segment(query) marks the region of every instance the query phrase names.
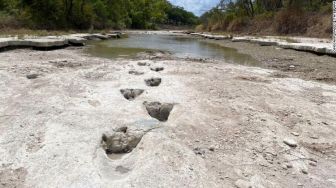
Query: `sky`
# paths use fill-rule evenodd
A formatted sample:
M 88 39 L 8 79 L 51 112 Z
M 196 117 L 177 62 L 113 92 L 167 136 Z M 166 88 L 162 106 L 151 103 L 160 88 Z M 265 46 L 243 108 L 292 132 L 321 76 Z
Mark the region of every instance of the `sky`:
M 173 4 L 179 6 L 184 7 L 185 10 L 192 12 L 196 15 L 199 16 L 203 14 L 205 12 L 216 6 L 219 1 L 220 0 L 168 0 Z

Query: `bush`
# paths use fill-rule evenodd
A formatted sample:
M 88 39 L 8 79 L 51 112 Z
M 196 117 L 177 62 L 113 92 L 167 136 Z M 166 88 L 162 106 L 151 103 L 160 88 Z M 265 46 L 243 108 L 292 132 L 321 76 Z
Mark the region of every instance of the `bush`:
M 228 27 L 228 31 L 242 31 L 244 28 L 245 27 L 247 26 L 249 22 L 249 18 L 247 17 L 238 17 L 236 18 L 230 22 L 229 26 Z
M 247 29 L 246 27 L 246 31 L 250 33 L 259 33 L 263 34 L 268 33 L 272 33 L 274 30 L 274 13 L 270 11 L 271 12 L 265 12 L 261 14 L 257 15 L 252 19 L 251 20 Z
M 21 22 L 20 22 L 13 16 L 7 14 L 3 12 L 0 12 L 0 29 L 13 28 L 20 28 L 22 26 Z
M 197 25 L 195 29 L 197 32 L 200 32 L 205 30 L 205 28 L 203 24 L 199 24 L 201 25 Z
M 332 3 L 328 3 L 325 5 L 320 7 L 320 12 L 323 14 L 331 14 L 333 11 L 333 7 Z
M 301 34 L 306 32 L 308 23 L 307 24 L 307 19 L 305 19 L 305 15 L 304 14 L 301 10 L 293 9 L 283 9 L 276 14 L 275 19 L 275 31 L 281 34 Z

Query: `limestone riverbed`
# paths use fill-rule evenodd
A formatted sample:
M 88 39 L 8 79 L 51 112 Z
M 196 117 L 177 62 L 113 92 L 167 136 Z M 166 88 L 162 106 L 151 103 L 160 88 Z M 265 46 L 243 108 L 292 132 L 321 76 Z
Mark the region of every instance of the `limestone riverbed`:
M 324 83 L 294 75 L 278 76 L 284 71 L 228 63 L 223 60 L 177 58 L 168 53 L 158 52 L 144 52 L 136 58 L 120 58 L 110 59 L 92 56 L 86 53 L 86 48 L 71 47 L 52 51 L 35 51 L 27 49 L 19 49 L 0 53 L 0 187 L 83 187 L 247 187 L 336 187 L 336 86 L 332 83 Z

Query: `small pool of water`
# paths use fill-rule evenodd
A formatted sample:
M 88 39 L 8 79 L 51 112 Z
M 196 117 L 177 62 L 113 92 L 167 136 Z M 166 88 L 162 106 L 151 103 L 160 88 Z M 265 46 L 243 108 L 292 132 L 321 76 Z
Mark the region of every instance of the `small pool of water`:
M 88 53 L 95 56 L 109 58 L 121 58 L 119 57 L 131 58 L 135 57 L 137 53 L 152 50 L 168 51 L 177 57 L 204 58 L 209 58 L 213 59 L 222 60 L 229 63 L 234 63 L 246 65 L 251 65 L 255 66 L 259 64 L 257 60 L 253 59 L 251 56 L 237 52 L 237 50 L 230 48 L 220 46 L 220 45 L 207 42 L 206 40 L 188 37 L 177 36 L 157 35 L 131 35 L 127 38 L 119 39 L 115 40 L 97 41 L 90 41 L 89 44 Z

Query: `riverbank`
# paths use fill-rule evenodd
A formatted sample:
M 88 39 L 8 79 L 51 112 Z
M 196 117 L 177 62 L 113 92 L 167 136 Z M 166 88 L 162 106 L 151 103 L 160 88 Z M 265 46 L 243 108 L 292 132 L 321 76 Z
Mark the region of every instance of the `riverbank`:
M 246 187 L 336 187 L 335 178 L 336 164 L 335 160 L 336 90 L 335 86 L 322 83 L 280 76 L 275 76 L 275 71 L 261 68 L 230 64 L 221 61 L 193 60 L 172 57 L 168 54 L 142 54 L 141 58 L 133 60 L 122 58 L 113 60 L 89 56 L 85 52 L 85 47 L 72 47 L 64 49 L 49 51 L 34 51 L 27 49 L 21 49 L 0 53 L 0 92 L 0 161 L 2 165 L 0 169 L 0 182 L 3 187 L 43 187 L 51 185 L 58 187 Z M 140 138 L 135 148 L 118 154 L 106 154 L 108 148 L 115 152 L 107 140 L 112 136 L 123 135 L 127 138 Z M 150 101 L 174 106 L 168 113 L 159 112 L 162 122 L 155 119 L 157 112 L 150 111 Z M 241 43 L 224 43 L 232 45 L 241 45 L 240 51 L 250 52 L 260 51 L 251 44 Z M 126 89 L 140 89 L 140 94 L 125 94 Z M 144 81 L 151 78 L 161 78 L 158 87 L 150 87 L 156 84 L 156 79 Z M 284 56 L 293 53 L 308 53 L 282 50 Z
M 261 37 L 253 36 L 240 36 L 224 35 L 220 35 L 205 33 L 188 33 L 191 35 L 209 39 L 220 40 L 230 40 L 233 42 L 243 42 L 254 43 L 258 44 L 262 46 L 276 46 L 280 48 L 314 53 L 320 55 L 326 55 L 335 56 L 336 54 L 333 49 L 333 45 L 331 39 L 311 38 L 298 37 L 294 37 L 266 36 L 259 36 Z
M 0 38 L 0 51 L 4 51 L 9 50 L 21 48 L 30 48 L 38 50 L 48 50 L 64 48 L 70 46 L 84 46 L 88 40 L 105 40 L 113 38 L 121 38 L 124 34 L 120 32 L 114 32 L 112 33 L 103 34 L 97 33 L 92 34 L 84 33 L 70 34 L 66 35 L 50 36 L 34 36 L 26 35 L 20 36 L 6 37 Z
M 279 71 L 273 73 L 273 77 L 289 77 L 300 78 L 306 80 L 322 81 L 323 82 L 332 84 L 336 84 L 336 58 L 330 56 L 324 55 L 318 55 L 310 53 L 297 51 L 289 49 L 282 49 L 275 46 L 262 46 L 258 44 L 242 42 L 222 41 L 206 40 L 207 42 L 214 43 L 219 45 L 225 47 L 233 48 L 238 50 L 238 52 L 249 55 L 255 59 L 262 63 L 261 67 L 275 70 Z
M 251 62 L 257 61 L 256 66 L 269 69 L 276 70 L 273 74 L 274 77 L 292 77 L 307 80 L 319 81 L 332 84 L 336 84 L 336 59 L 334 56 L 312 53 L 309 50 L 306 52 L 302 50 L 297 50 L 289 48 L 282 48 L 277 45 L 278 43 L 284 45 L 288 43 L 297 45 L 298 46 L 308 44 L 313 47 L 326 46 L 332 46 L 330 39 L 307 38 L 299 37 L 247 37 L 235 37 L 227 35 L 215 35 L 207 33 L 209 34 L 197 34 L 194 40 L 198 40 L 228 48 L 236 49 L 239 53 L 247 55 L 251 57 Z M 196 34 L 189 33 L 185 31 L 126 31 L 126 33 L 133 34 L 164 35 L 171 35 L 178 36 L 182 35 L 192 37 Z

